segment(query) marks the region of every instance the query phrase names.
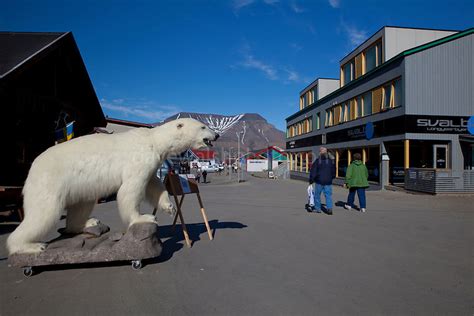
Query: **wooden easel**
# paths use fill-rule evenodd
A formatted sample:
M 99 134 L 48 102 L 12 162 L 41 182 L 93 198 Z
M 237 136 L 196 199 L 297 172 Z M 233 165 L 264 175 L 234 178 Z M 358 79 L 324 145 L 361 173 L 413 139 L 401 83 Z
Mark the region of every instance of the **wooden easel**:
M 173 196 L 176 204 L 177 210 L 173 223 L 173 231 L 179 217 L 186 243 L 188 247 L 191 247 L 191 243 L 187 229 L 183 217 L 181 209 L 184 200 L 185 194 L 196 194 L 199 202 L 201 212 L 208 234 L 210 240 L 213 240 L 212 234 L 205 211 L 199 191 L 198 185 L 194 179 L 187 179 L 188 185 L 189 183 L 189 188 L 183 189 L 179 175 L 173 174 L 168 174 L 165 178 L 164 183 L 167 190 L 169 194 Z M 155 208 L 152 215 L 156 214 L 157 209 Z M 179 202 L 178 200 L 178 196 L 181 196 Z

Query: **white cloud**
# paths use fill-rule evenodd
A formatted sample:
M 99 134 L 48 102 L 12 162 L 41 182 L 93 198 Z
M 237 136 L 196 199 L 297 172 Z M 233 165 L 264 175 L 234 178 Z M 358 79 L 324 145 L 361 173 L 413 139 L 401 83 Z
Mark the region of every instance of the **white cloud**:
M 288 75 L 287 80 L 289 81 L 296 82 L 300 82 L 301 80 L 300 76 L 296 71 L 290 70 L 284 70 L 286 71 Z
M 244 7 L 251 5 L 256 0 L 234 0 L 232 5 L 235 13 L 239 13 L 237 12 Z
M 302 46 L 296 43 L 290 43 L 289 46 L 294 50 L 297 52 L 301 51 L 303 48 Z
M 343 28 L 347 35 L 349 39 L 352 46 L 356 46 L 363 42 L 368 36 L 367 31 L 356 28 L 355 26 L 349 25 L 346 23 L 342 23 Z
M 253 55 L 246 53 L 244 57 L 246 59 L 241 63 L 240 63 L 243 67 L 252 69 L 256 69 L 264 73 L 267 78 L 271 80 L 277 80 L 278 78 L 277 70 L 272 66 L 260 60 L 256 59 Z
M 335 8 L 339 8 L 340 4 L 340 0 L 329 0 L 329 3 L 331 7 Z
M 297 5 L 295 2 L 292 2 L 290 5 L 291 9 L 296 13 L 302 13 L 306 11 L 306 9 Z
M 134 117 L 143 118 L 149 121 L 155 122 L 163 120 L 181 111 L 179 108 L 173 105 L 159 105 L 153 102 L 149 101 L 137 101 L 122 99 L 114 99 L 110 101 L 102 98 L 100 101 L 102 108 L 112 111 L 119 115 L 121 115 L 125 118 Z

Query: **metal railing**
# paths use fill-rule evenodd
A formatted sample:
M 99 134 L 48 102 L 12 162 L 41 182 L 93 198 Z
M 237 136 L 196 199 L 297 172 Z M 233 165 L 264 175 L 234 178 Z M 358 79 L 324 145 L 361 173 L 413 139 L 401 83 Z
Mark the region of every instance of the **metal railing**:
M 405 175 L 405 189 L 415 191 L 425 192 L 434 194 L 441 193 L 474 193 L 474 170 L 465 170 L 459 171 L 435 169 L 415 168 L 409 168 Z

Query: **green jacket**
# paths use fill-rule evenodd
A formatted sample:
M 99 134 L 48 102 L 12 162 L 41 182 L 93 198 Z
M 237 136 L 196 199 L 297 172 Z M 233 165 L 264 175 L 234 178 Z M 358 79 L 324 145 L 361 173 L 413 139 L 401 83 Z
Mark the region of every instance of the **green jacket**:
M 365 188 L 369 187 L 368 180 L 368 171 L 366 166 L 359 160 L 354 160 L 347 169 L 346 173 L 345 182 L 349 188 L 355 187 L 358 188 Z

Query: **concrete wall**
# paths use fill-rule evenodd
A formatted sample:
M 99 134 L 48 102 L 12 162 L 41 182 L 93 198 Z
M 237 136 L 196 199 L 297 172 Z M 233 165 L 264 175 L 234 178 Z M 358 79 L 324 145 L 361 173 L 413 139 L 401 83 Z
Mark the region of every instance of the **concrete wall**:
M 386 27 L 384 37 L 384 60 L 387 61 L 400 53 L 408 49 L 451 35 L 458 32 L 452 31 L 426 30 L 420 29 L 398 28 Z
M 318 82 L 318 100 L 333 92 L 338 89 L 339 89 L 340 85 L 340 83 L 338 79 L 319 79 Z
M 405 58 L 406 69 L 405 74 L 405 90 L 406 110 L 408 114 L 451 115 L 458 115 L 469 116 L 474 115 L 474 63 L 473 59 L 474 53 L 474 35 L 471 34 L 453 41 L 416 53 Z

